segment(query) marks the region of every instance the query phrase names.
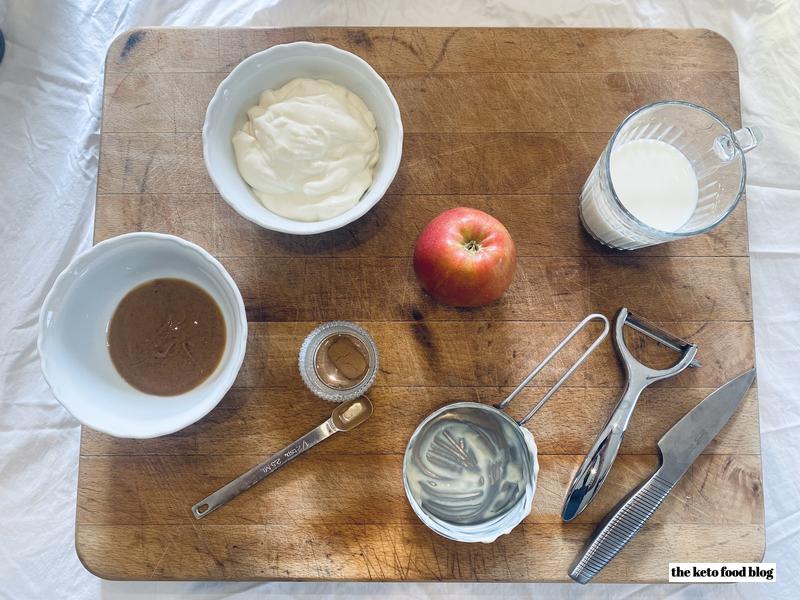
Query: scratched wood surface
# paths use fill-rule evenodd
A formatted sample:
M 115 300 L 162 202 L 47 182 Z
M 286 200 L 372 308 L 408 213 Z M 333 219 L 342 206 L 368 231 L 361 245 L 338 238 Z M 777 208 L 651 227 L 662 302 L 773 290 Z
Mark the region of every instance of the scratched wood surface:
M 110 47 L 107 60 L 95 240 L 143 229 L 177 234 L 204 246 L 225 264 L 242 291 L 250 323 L 247 357 L 233 389 L 209 416 L 180 433 L 153 440 L 120 440 L 83 428 L 75 545 L 84 564 L 101 577 L 125 579 L 288 579 L 565 581 L 569 565 L 602 515 L 657 465 L 656 439 L 710 391 L 754 363 L 746 210 L 741 205 L 729 220 L 710 235 L 624 254 L 604 249 L 584 235 L 576 216 L 578 191 L 614 126 L 635 107 L 662 98 L 683 98 L 706 105 L 737 126 L 740 121 L 737 58 L 726 40 L 706 30 L 416 29 L 140 29 L 121 35 Z M 265 231 L 238 217 L 217 195 L 202 163 L 200 130 L 206 106 L 218 83 L 243 58 L 268 46 L 295 40 L 327 41 L 364 57 L 384 76 L 399 102 L 406 133 L 402 165 L 388 195 L 367 216 L 338 232 L 298 238 Z M 458 400 L 497 402 L 587 313 L 599 311 L 611 316 L 623 304 L 699 344 L 702 366 L 645 390 L 616 465 L 594 504 L 571 525 L 559 521 L 564 489 L 616 402 L 623 378 L 610 343 L 605 344 L 529 425 L 539 446 L 541 468 L 532 514 L 515 531 L 490 545 L 457 544 L 430 533 L 416 518 L 405 500 L 401 478 L 402 451 L 414 427 L 436 407 Z M 764 524 L 757 396 L 753 389 L 722 433 L 712 442 L 640 535 L 597 579 L 605 581 L 665 581 L 668 561 L 753 561 L 763 556 Z M 296 369 L 296 354 L 305 335 L 322 320 L 357 320 L 374 335 L 382 356 L 381 371 L 371 395 L 376 413 L 363 427 L 334 438 L 199 523 L 190 515 L 190 505 L 327 417 L 332 407 L 305 390 Z M 410 257 L 418 231 L 442 209 L 470 205 L 498 216 L 515 238 L 520 258 L 516 279 L 502 300 L 482 309 L 458 310 L 434 304 L 414 281 Z M 511 409 L 519 415 L 575 356 L 574 350 L 556 361 Z M 640 340 L 630 340 L 644 359 L 659 362 L 667 357 Z

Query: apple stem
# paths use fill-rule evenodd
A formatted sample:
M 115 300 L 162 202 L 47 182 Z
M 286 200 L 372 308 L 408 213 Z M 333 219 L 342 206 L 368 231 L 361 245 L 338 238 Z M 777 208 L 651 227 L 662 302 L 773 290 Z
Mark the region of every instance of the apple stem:
M 464 246 L 464 247 L 467 251 L 474 252 L 478 252 L 481 248 L 481 247 L 480 243 L 474 240 L 469 240 Z

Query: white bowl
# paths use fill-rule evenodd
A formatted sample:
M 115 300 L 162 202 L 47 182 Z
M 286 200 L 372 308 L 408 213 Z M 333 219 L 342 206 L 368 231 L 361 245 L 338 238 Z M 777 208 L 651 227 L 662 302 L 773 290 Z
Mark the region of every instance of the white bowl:
M 271 47 L 244 60 L 221 82 L 208 106 L 202 134 L 204 159 L 209 174 L 223 199 L 241 216 L 267 229 L 287 233 L 305 235 L 335 230 L 348 224 L 364 215 L 381 199 L 396 175 L 402 152 L 403 130 L 398 105 L 388 86 L 366 61 L 353 54 L 329 45 L 306 42 L 296 42 Z M 373 182 L 359 202 L 350 210 L 334 218 L 316 222 L 301 222 L 282 217 L 270 211 L 260 203 L 238 171 L 232 143 L 233 133 L 245 123 L 247 110 L 258 103 L 259 96 L 265 90 L 278 88 L 296 78 L 327 79 L 359 95 L 374 115 L 379 139 L 379 158 L 373 173 Z
M 175 236 L 144 232 L 123 235 L 101 242 L 79 256 L 59 275 L 45 300 L 39 316 L 37 345 L 43 374 L 59 402 L 84 425 L 114 436 L 129 438 L 150 438 L 175 432 L 199 420 L 215 407 L 232 385 L 244 359 L 247 334 L 247 322 L 241 294 L 233 280 L 221 264 L 202 248 Z M 227 329 L 226 347 L 219 365 L 212 375 L 197 387 L 183 394 L 168 397 L 149 395 L 134 388 L 119 375 L 111 361 L 107 346 L 107 330 L 116 306 L 129 291 L 145 281 L 165 277 L 180 278 L 194 283 L 210 294 L 220 307 Z

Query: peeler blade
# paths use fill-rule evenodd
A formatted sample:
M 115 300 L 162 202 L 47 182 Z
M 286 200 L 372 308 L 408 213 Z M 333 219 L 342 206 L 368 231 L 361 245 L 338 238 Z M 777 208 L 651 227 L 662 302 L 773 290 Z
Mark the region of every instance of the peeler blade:
M 668 332 L 650 321 L 628 310 L 625 320 L 625 324 L 653 340 L 677 352 L 681 353 L 686 349 L 694 345 L 693 344 Z M 702 365 L 695 357 L 689 365 L 689 367 L 696 368 Z

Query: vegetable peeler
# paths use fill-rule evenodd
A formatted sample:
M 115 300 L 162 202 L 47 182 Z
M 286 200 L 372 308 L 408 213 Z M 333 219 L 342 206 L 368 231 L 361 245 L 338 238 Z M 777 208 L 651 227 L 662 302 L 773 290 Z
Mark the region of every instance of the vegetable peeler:
M 614 343 L 625 367 L 626 385 L 617 406 L 574 477 L 568 491 L 562 511 L 563 521 L 570 521 L 579 515 L 593 499 L 603 484 L 614 462 L 638 399 L 644 389 L 653 383 L 674 376 L 688 367 L 700 367 L 695 358 L 698 346 L 672 335 L 646 320 L 632 313 L 623 307 L 616 316 L 614 330 Z M 665 369 L 654 369 L 641 363 L 632 355 L 624 340 L 624 326 L 628 326 L 680 354 L 680 359 L 672 367 Z

